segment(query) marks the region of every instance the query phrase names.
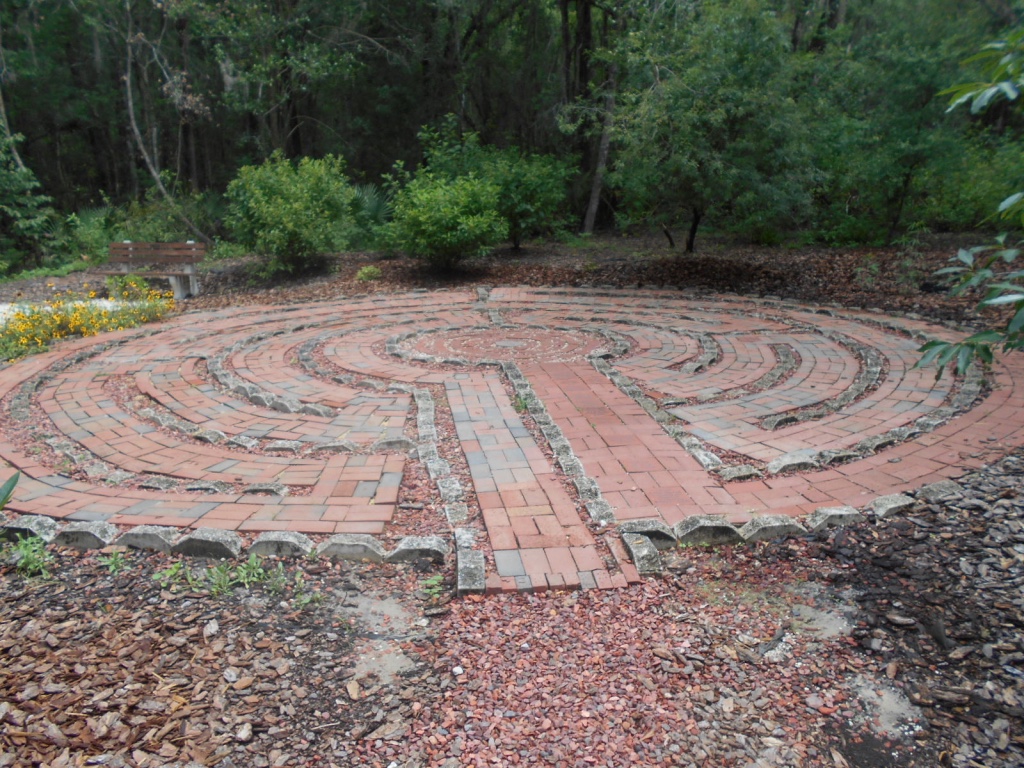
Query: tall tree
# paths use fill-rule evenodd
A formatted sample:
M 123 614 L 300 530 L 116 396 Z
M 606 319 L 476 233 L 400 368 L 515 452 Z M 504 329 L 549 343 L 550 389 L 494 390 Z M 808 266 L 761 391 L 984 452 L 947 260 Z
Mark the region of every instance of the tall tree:
M 661 18 L 657 9 L 642 19 L 644 29 L 629 36 L 624 54 L 632 74 L 617 123 L 619 148 L 615 177 L 627 211 L 634 220 L 659 220 L 670 223 L 683 216 L 690 218 L 686 250 L 693 251 L 698 228 L 707 217 L 758 237 L 775 238 L 775 232 L 799 221 L 809 201 L 811 170 L 805 150 L 807 139 L 792 92 L 786 31 L 775 16 L 764 12 L 760 3 L 749 0 L 742 2 L 705 2 L 685 17 Z

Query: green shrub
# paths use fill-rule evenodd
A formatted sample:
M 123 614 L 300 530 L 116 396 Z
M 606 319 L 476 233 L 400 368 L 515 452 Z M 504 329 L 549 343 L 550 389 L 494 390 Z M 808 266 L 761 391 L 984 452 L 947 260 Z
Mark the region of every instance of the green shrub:
M 453 178 L 472 174 L 498 187 L 497 211 L 508 223 L 508 235 L 516 249 L 525 237 L 555 230 L 560 222 L 560 213 L 566 202 L 568 180 L 572 174 L 571 164 L 548 155 L 525 154 L 515 148 L 503 149 L 480 145 L 478 136 L 473 132 L 459 138 L 453 121 L 449 119 L 440 129 L 424 128 L 419 137 L 424 144 L 428 170 Z
M 426 261 L 435 268 L 450 269 L 463 259 L 487 255 L 508 233 L 508 224 L 497 211 L 499 191 L 497 185 L 470 175 L 452 179 L 421 170 L 395 197 L 393 220 L 388 228 L 388 239 L 395 247 Z
M 72 233 L 72 248 L 78 258 L 93 263 L 106 261 L 109 251 L 109 243 L 129 239 L 126 226 L 126 209 L 119 206 L 107 205 L 101 207 L 81 210 L 68 216 L 68 226 Z
M 14 158 L 14 144 L 21 137 L 7 138 L 0 136 L 0 274 L 5 274 L 24 268 L 31 262 L 37 267 L 42 265 L 42 256 L 55 214 L 49 204 L 51 199 L 38 193 L 39 183 L 31 171 L 18 167 Z
M 370 282 L 381 278 L 382 272 L 379 267 L 372 265 L 368 265 L 359 269 L 356 275 L 356 280 L 362 282 Z
M 48 579 L 51 574 L 50 569 L 55 558 L 46 548 L 46 544 L 41 538 L 33 536 L 19 536 L 17 542 L 3 546 L 4 558 L 13 560 L 18 574 L 25 578 L 37 578 Z
M 106 278 L 106 285 L 108 297 L 115 300 L 136 301 L 144 300 L 150 296 L 151 290 L 147 281 L 143 278 L 134 274 L 111 275 Z
M 490 152 L 484 167 L 484 176 L 498 185 L 499 191 L 498 211 L 509 224 L 509 236 L 515 249 L 519 248 L 523 238 L 556 229 L 559 222 L 560 209 L 564 206 L 567 195 L 567 181 L 572 172 L 569 165 L 550 156 L 536 155 L 522 155 L 515 149 Z
M 1024 159 L 1018 141 L 1002 137 L 979 136 L 963 142 L 957 150 L 934 160 L 922 175 L 921 186 L 921 199 L 911 214 L 932 228 L 941 231 L 966 231 L 976 228 L 992 215 L 1001 202 L 1016 190 L 1024 187 Z
M 303 158 L 295 165 L 277 151 L 262 166 L 244 166 L 228 187 L 227 196 L 229 203 L 228 224 L 238 242 L 271 259 L 259 270 L 262 277 L 306 272 L 324 267 L 326 254 L 347 249 L 358 232 L 353 213 L 355 193 L 344 174 L 344 159 L 330 155 L 320 159 Z
M 352 210 L 357 229 L 357 233 L 354 245 L 361 247 L 373 247 L 379 240 L 382 229 L 392 217 L 393 211 L 393 196 L 389 190 L 374 184 L 364 184 L 355 186 Z

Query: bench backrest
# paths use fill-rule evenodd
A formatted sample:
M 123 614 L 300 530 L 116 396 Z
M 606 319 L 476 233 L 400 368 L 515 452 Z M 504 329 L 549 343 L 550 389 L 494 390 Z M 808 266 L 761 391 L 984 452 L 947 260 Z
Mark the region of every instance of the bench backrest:
M 109 244 L 110 261 L 119 262 L 173 264 L 178 263 L 195 264 L 201 262 L 205 256 L 206 248 L 205 243 L 197 242 L 117 242 Z

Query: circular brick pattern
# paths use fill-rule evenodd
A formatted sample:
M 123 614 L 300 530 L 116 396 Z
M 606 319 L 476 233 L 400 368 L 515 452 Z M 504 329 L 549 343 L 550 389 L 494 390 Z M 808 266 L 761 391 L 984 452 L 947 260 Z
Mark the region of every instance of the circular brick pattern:
M 685 297 L 673 292 L 499 288 L 488 291 L 423 292 L 291 307 L 261 307 L 182 315 L 159 325 L 71 343 L 0 370 L 7 426 L 86 471 L 70 478 L 23 440 L 0 443 L 0 460 L 24 474 L 8 510 L 69 519 L 262 531 L 383 534 L 395 516 L 400 488 L 410 468 L 409 445 L 419 445 L 444 503 L 474 504 L 495 555 L 490 585 L 503 589 L 624 584 L 636 574 L 615 542 L 605 551 L 590 516 L 607 522 L 654 518 L 672 526 L 693 515 L 718 514 L 739 525 L 763 514 L 805 515 L 820 507 L 864 507 L 874 499 L 958 475 L 1024 443 L 1024 407 L 1019 356 L 1005 356 L 991 372 L 991 390 L 913 367 L 923 339 L 958 335 L 923 320 L 720 296 Z M 430 392 L 431 407 L 448 414 L 457 429 L 459 456 L 431 455 L 439 443 L 425 406 Z M 524 423 L 524 403 L 551 445 L 538 446 Z M 450 475 L 454 458 L 469 476 Z M 462 359 L 458 365 L 423 364 Z
M 583 363 L 588 355 L 609 345 L 607 339 L 579 330 L 556 330 L 552 328 L 511 325 L 502 327 L 474 328 L 420 334 L 402 346 L 411 353 L 436 357 L 463 359 L 472 364 L 489 360 L 504 361 L 533 361 L 555 363 Z

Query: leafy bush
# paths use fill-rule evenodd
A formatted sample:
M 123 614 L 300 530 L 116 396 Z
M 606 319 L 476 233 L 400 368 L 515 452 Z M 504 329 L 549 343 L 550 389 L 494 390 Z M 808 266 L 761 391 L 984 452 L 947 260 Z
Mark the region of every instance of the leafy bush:
M 223 199 L 215 193 L 199 193 L 188 195 L 178 195 L 173 205 L 155 190 L 150 190 L 142 201 L 132 201 L 125 209 L 119 237 L 114 239 L 148 242 L 175 242 L 195 239 L 195 233 L 188 228 L 181 218 L 182 213 L 204 233 L 213 233 L 217 229 L 219 220 L 224 216 Z
M 387 230 L 389 242 L 399 249 L 426 261 L 435 268 L 446 269 L 454 267 L 461 259 L 484 256 L 508 234 L 508 224 L 497 211 L 499 191 L 497 185 L 471 175 L 450 178 L 422 170 L 395 195 L 393 220 Z
M 0 274 L 11 272 L 23 267 L 31 259 L 39 267 L 47 236 L 55 214 L 49 205 L 51 199 L 38 193 L 39 183 L 31 171 L 18 167 L 14 159 L 13 146 L 16 139 L 0 138 Z
M 72 247 L 80 259 L 89 262 L 102 262 L 107 258 L 109 243 L 129 239 L 126 226 L 126 207 L 107 205 L 102 207 L 87 209 L 71 214 L 68 218 L 68 226 L 72 233 L 73 243 Z
M 151 294 L 151 290 L 147 280 L 135 274 L 126 275 L 111 275 L 106 278 L 106 285 L 108 297 L 116 300 L 133 301 L 146 300 Z
M 174 242 L 195 239 L 195 234 L 187 228 L 178 213 L 184 213 L 202 232 L 211 233 L 217 231 L 223 214 L 223 200 L 218 194 L 208 193 L 178 196 L 174 207 L 152 189 L 143 200 L 123 205 L 110 204 L 73 213 L 66 217 L 59 227 L 60 232 L 50 249 L 53 260 L 60 264 L 81 262 L 101 263 L 107 259 L 109 243 L 127 240 L 146 242 Z
M 15 543 L 3 545 L 3 558 L 12 560 L 19 575 L 25 578 L 37 578 L 48 579 L 51 574 L 50 569 L 54 560 L 53 555 L 46 549 L 46 545 L 42 538 L 32 536 L 19 536 Z
M 954 264 L 937 272 L 954 278 L 953 296 L 975 291 L 983 295 L 977 309 L 996 309 L 1004 312 L 1007 319 L 955 343 L 933 340 L 918 349 L 923 355 L 917 366 L 936 365 L 938 378 L 948 364 L 953 364 L 958 373 L 963 373 L 975 359 L 987 366 L 994 361 L 993 347 L 1001 345 L 1004 352 L 1024 349 L 1024 270 L 1013 267 L 1024 248 L 1024 243 L 1007 245 L 1008 233 L 998 236 L 993 245 L 962 249 L 951 260 Z M 990 43 L 969 60 L 981 64 L 985 80 L 961 84 L 944 92 L 952 97 L 951 109 L 968 103 L 972 113 L 980 113 L 990 107 L 994 101 L 1007 100 L 1018 113 L 1024 108 L 1019 97 L 1024 87 L 1024 29 L 1017 29 L 1002 40 Z M 1003 200 L 998 207 L 998 215 L 1019 228 L 1024 227 L 1024 191 L 1018 191 Z M 1016 163 L 1007 172 L 1009 183 L 1019 182 Z
M 564 206 L 567 195 L 567 182 L 572 172 L 569 164 L 549 156 L 537 155 L 522 155 L 516 150 L 491 151 L 484 168 L 485 177 L 495 182 L 499 188 L 498 212 L 505 218 L 509 226 L 509 236 L 515 249 L 519 248 L 523 238 L 555 229 L 559 222 L 560 209 Z
M 260 269 L 263 277 L 306 272 L 323 267 L 326 254 L 346 249 L 358 232 L 353 213 L 353 205 L 356 194 L 344 174 L 344 159 L 329 155 L 321 159 L 303 158 L 295 165 L 277 151 L 262 166 L 244 166 L 227 188 L 229 204 L 228 223 L 238 241 L 271 260 Z
M 159 320 L 174 309 L 174 300 L 167 295 L 151 290 L 143 299 L 126 304 L 109 307 L 71 294 L 59 294 L 41 306 L 30 304 L 18 306 L 0 327 L 0 359 L 8 360 L 47 350 L 49 343 L 65 338 L 92 336 L 104 331 L 120 330 Z M 94 299 L 95 293 L 86 298 Z
M 359 269 L 356 275 L 356 280 L 362 282 L 370 282 L 381 278 L 382 272 L 379 267 L 372 265 L 368 265 Z
M 473 175 L 498 187 L 497 211 L 508 223 L 509 235 L 514 248 L 519 248 L 523 238 L 558 228 L 560 213 L 566 202 L 568 181 L 573 171 L 570 163 L 548 155 L 526 154 L 515 148 L 503 149 L 481 145 L 475 132 L 458 137 L 453 120 L 449 118 L 440 129 L 424 128 L 419 136 L 424 145 L 428 170 L 452 178 Z
M 372 246 L 378 241 L 382 229 L 391 218 L 393 211 L 393 196 L 389 190 L 374 184 L 364 184 L 355 186 L 352 210 L 358 233 L 354 244 L 361 247 Z
M 922 187 L 927 193 L 913 212 L 914 216 L 932 228 L 940 231 L 969 231 L 990 218 L 1001 202 L 1016 190 L 1024 187 L 1024 158 L 1017 140 L 1004 137 L 981 136 L 970 140 L 964 140 L 957 150 L 933 161 L 922 177 Z

